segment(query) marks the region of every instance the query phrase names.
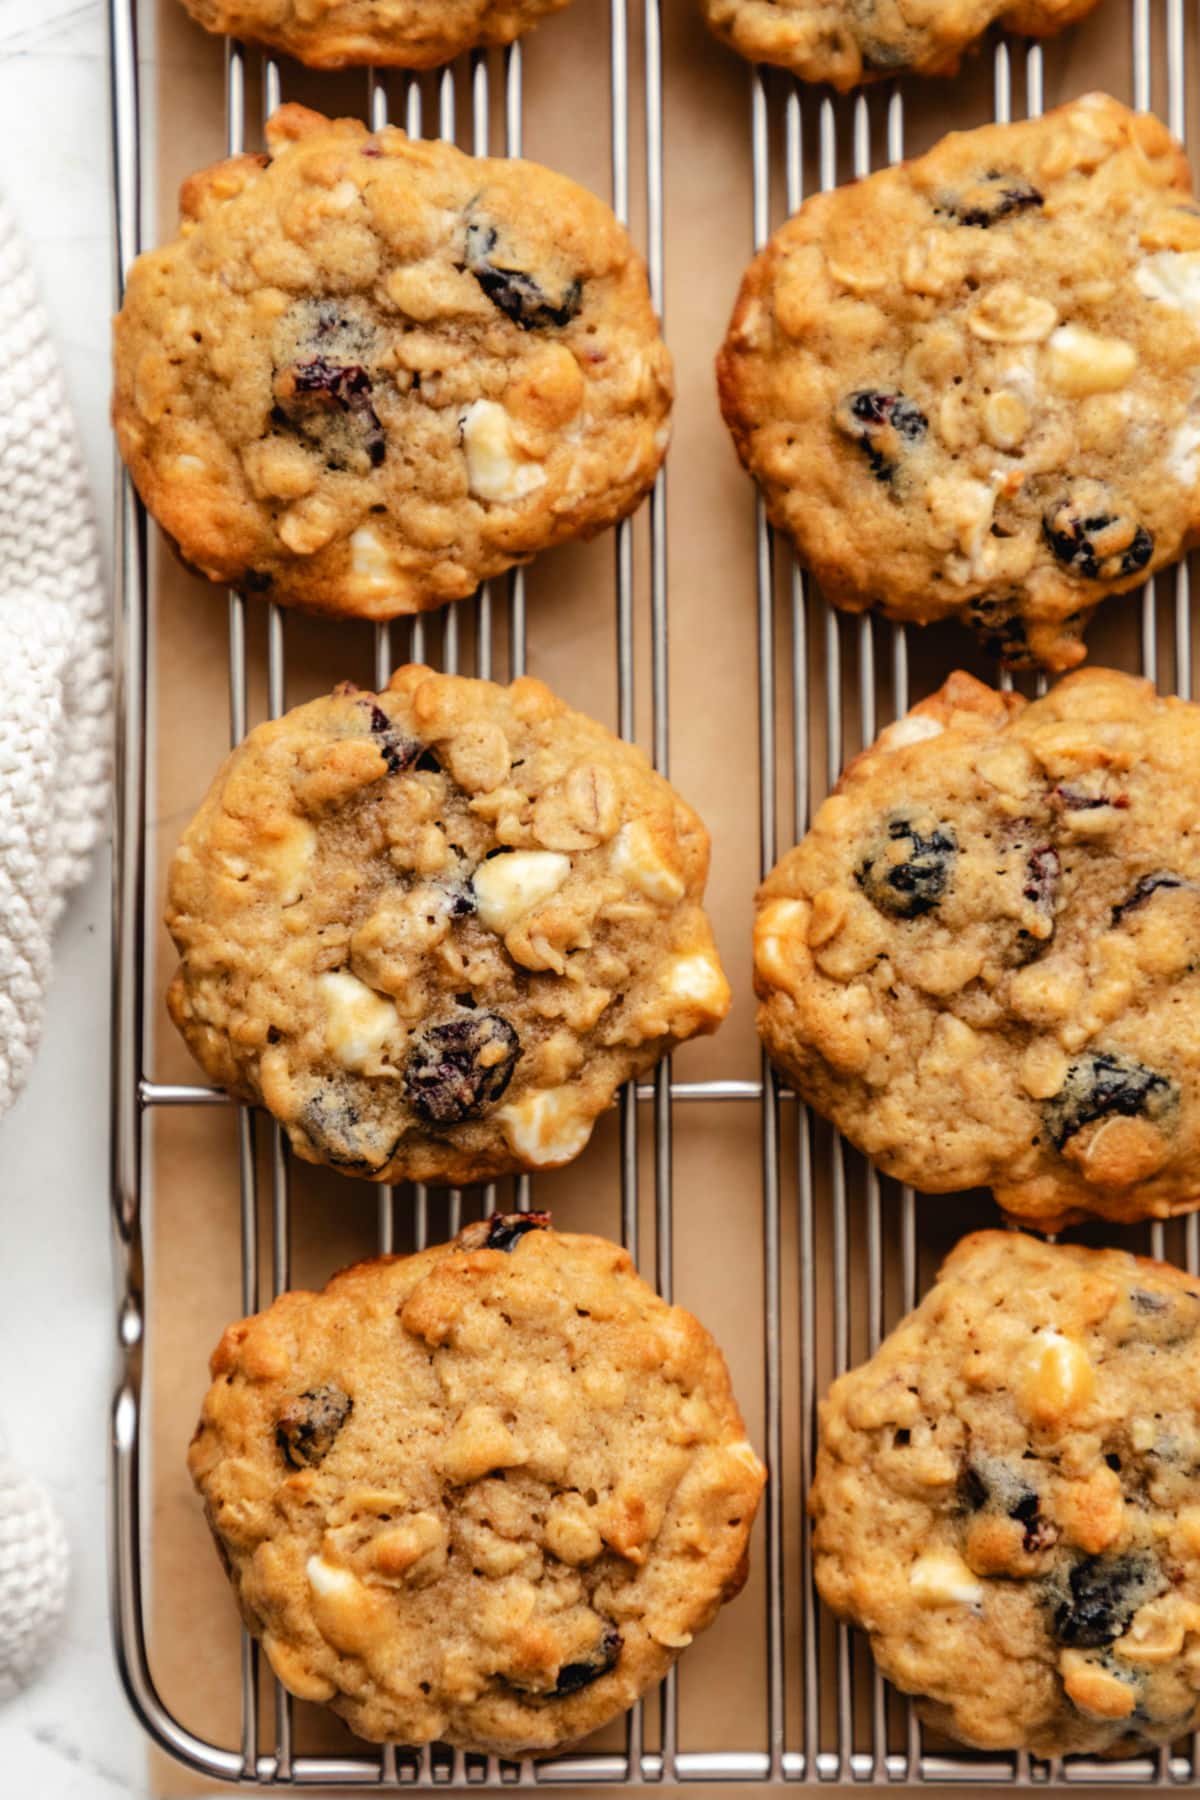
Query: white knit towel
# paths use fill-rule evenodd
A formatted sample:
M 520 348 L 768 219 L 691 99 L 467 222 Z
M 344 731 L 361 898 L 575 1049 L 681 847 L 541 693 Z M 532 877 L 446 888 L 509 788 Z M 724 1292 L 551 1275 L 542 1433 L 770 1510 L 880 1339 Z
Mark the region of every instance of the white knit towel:
M 98 555 L 96 524 L 64 381 L 26 252 L 5 204 L 0 199 L 0 1112 L 6 1108 L 25 1081 L 39 1038 L 53 929 L 69 889 L 83 877 L 106 815 L 110 764 L 108 614 Z
M 110 761 L 110 684 L 106 601 L 99 563 L 95 520 L 64 382 L 28 259 L 9 212 L 0 199 L 0 1113 L 25 1082 L 40 1033 L 53 930 L 69 889 L 83 877 L 106 815 Z M 44 1657 L 65 1609 L 69 1561 L 66 1534 L 46 1490 L 18 1470 L 0 1449 L 0 1700 L 15 1692 Z
M 8 1461 L 0 1447 L 0 1702 L 11 1697 L 30 1678 L 47 1654 L 65 1612 L 69 1571 L 69 1552 L 64 1528 L 46 1490 Z

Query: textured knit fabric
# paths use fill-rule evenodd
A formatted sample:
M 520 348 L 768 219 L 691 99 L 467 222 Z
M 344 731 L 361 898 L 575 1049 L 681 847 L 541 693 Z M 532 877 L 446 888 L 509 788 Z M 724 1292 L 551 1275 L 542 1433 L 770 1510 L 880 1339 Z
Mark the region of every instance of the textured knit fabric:
M 45 1656 L 65 1611 L 69 1568 L 68 1546 L 63 1526 L 44 1488 L 14 1467 L 0 1452 L 0 1701 L 10 1697 L 28 1679 Z
M 7 1107 L 28 1073 L 40 1030 L 52 932 L 69 889 L 83 877 L 106 816 L 110 761 L 108 615 L 99 562 L 95 520 L 63 378 L 27 257 L 6 206 L 0 200 L 0 1111 Z

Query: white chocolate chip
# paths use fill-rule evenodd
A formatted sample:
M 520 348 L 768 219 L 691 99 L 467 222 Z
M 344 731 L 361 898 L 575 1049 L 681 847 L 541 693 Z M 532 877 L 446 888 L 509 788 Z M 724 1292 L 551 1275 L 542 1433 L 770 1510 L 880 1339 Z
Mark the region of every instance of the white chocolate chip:
M 334 186 L 327 195 L 321 210 L 331 213 L 343 213 L 351 209 L 358 201 L 360 197 L 359 189 L 354 182 L 348 179 L 343 179 Z
M 592 1133 L 595 1118 L 579 1111 L 577 1093 L 568 1086 L 531 1091 L 521 1100 L 502 1107 L 495 1115 L 512 1149 L 525 1161 L 536 1166 L 554 1166 L 571 1160 L 585 1147 Z
M 1184 252 L 1165 250 L 1146 256 L 1134 273 L 1135 286 L 1146 296 L 1169 306 L 1189 313 L 1200 321 L 1200 251 Z
M 782 898 L 770 901 L 761 911 L 756 922 L 754 936 L 755 970 L 771 984 L 789 991 L 812 968 L 807 946 L 807 933 L 811 909 L 807 903 L 799 900 Z
M 1138 362 L 1134 347 L 1123 339 L 1100 335 L 1072 323 L 1054 330 L 1048 344 L 1048 371 L 1051 382 L 1061 392 L 1075 396 L 1114 391 L 1126 385 Z
M 931 480 L 926 489 L 926 497 L 934 523 L 953 537 L 975 573 L 984 572 L 979 566 L 994 515 L 995 491 L 991 485 L 971 478 L 942 475 Z
M 612 862 L 615 872 L 650 899 L 663 904 L 669 904 L 681 898 L 686 887 L 678 872 L 659 853 L 653 834 L 644 820 L 635 820 L 625 825 L 613 843 Z
M 913 713 L 900 718 L 886 728 L 877 741 L 876 748 L 891 752 L 940 735 L 945 730 L 942 722 L 925 714 Z
M 1183 488 L 1192 489 L 1200 478 L 1200 420 L 1186 418 L 1176 429 L 1170 440 L 1165 461 L 1168 472 Z
M 511 502 L 521 499 L 546 483 L 546 472 L 540 463 L 520 459 L 516 453 L 511 419 L 504 407 L 495 401 L 481 399 L 472 403 L 461 416 L 460 424 L 467 465 L 468 483 L 471 493 L 485 502 Z
M 378 1630 L 378 1599 L 353 1572 L 327 1562 L 323 1556 L 314 1555 L 306 1562 L 306 1573 L 312 1601 L 314 1623 L 326 1641 L 345 1654 L 362 1656 L 376 1637 Z
M 966 322 L 973 335 L 986 342 L 1017 343 L 1040 342 L 1047 338 L 1057 322 L 1058 312 L 1052 302 L 1028 293 L 1013 282 L 1002 282 L 981 297 Z
M 352 1572 L 329 1563 L 318 1555 L 312 1555 L 306 1562 L 306 1573 L 309 1585 L 314 1594 L 324 1599 L 347 1597 L 361 1585 Z
M 1095 1371 L 1083 1345 L 1050 1328 L 1037 1334 L 1023 1362 L 1018 1384 L 1019 1398 L 1026 1414 L 1036 1425 L 1047 1426 L 1058 1424 L 1085 1407 L 1092 1399 L 1095 1389 Z
M 665 985 L 670 994 L 722 1017 L 730 1001 L 728 984 L 718 961 L 712 953 L 703 952 L 675 956 L 667 962 Z
M 326 1009 L 326 1040 L 329 1050 L 344 1067 L 354 1072 L 365 1072 L 376 1066 L 386 1040 L 398 1029 L 399 1019 L 394 1003 L 382 997 L 347 970 L 341 969 L 319 975 L 317 985 Z
M 372 527 L 364 524 L 357 528 L 350 537 L 351 571 L 360 590 L 380 595 L 396 591 L 398 569 L 388 549 Z
M 919 1556 L 910 1571 L 909 1581 L 912 1592 L 923 1605 L 936 1606 L 948 1604 L 979 1605 L 985 1596 L 983 1587 L 961 1556 L 952 1550 L 930 1550 Z
M 1135 1416 L 1129 1423 L 1128 1429 L 1131 1447 L 1141 1455 L 1152 1449 L 1158 1438 L 1157 1423 L 1148 1417 Z
M 203 473 L 206 466 L 202 459 L 190 453 L 183 453 L 176 458 L 173 467 L 175 475 L 185 476 L 195 473 Z
M 570 858 L 558 852 L 540 851 L 515 851 L 485 859 L 476 869 L 472 882 L 479 919 L 485 927 L 503 936 L 519 919 L 558 890 L 571 872 Z
M 753 1446 L 748 1440 L 743 1439 L 730 1444 L 727 1448 L 730 1457 L 742 1464 L 757 1478 L 765 1475 L 764 1466 Z
M 299 556 L 313 555 L 332 540 L 338 528 L 337 509 L 316 493 L 292 505 L 282 516 L 277 527 L 279 538 L 288 549 Z
M 288 821 L 285 831 L 262 844 L 261 854 L 262 862 L 271 869 L 280 885 L 279 903 L 285 907 L 293 905 L 302 897 L 306 878 L 317 846 L 317 832 L 309 822 L 297 818 Z

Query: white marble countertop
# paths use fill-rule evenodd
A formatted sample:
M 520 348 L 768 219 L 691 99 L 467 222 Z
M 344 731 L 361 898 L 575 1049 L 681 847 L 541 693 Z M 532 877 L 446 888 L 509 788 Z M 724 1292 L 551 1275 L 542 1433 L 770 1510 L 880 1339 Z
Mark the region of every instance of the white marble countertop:
M 109 891 L 106 855 L 85 889 L 74 897 L 57 944 L 57 966 L 43 1045 L 29 1088 L 0 1126 L 4 1240 L 0 1258 L 0 1347 L 8 1372 L 0 1397 L 0 1432 L 13 1459 L 48 1482 L 68 1524 L 74 1561 L 68 1627 L 52 1661 L 32 1687 L 0 1709 L 0 1791 L 16 1800 L 97 1800 L 148 1795 L 145 1744 L 120 1691 L 110 1651 L 106 1591 L 106 1427 L 112 1372 L 112 1282 L 107 1210 L 107 1144 Z M 111 442 L 106 421 L 111 280 L 105 8 L 102 0 L 0 0 L 0 184 L 27 234 L 54 323 L 98 501 L 106 547 L 111 543 Z

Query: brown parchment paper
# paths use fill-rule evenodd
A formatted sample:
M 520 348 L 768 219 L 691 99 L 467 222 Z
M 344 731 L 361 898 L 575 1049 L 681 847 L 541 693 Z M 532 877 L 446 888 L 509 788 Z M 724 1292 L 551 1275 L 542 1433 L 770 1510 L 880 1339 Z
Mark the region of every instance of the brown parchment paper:
M 679 374 L 674 441 L 668 465 L 671 777 L 707 820 L 714 844 L 710 902 L 736 1005 L 721 1034 L 678 1055 L 675 1079 L 759 1076 L 748 953 L 752 897 L 760 866 L 755 507 L 718 415 L 711 365 L 751 248 L 750 70 L 707 37 L 692 0 L 665 0 L 666 328 Z M 152 1668 L 164 1701 L 188 1728 L 227 1746 L 240 1741 L 237 1617 L 183 1467 L 213 1344 L 242 1307 L 237 1133 L 233 1108 L 159 1111 L 151 1131 L 149 1220 L 147 1612 Z M 837 1746 L 836 1633 L 818 1618 L 806 1641 L 801 1540 L 802 1348 L 818 1393 L 842 1354 L 857 1359 L 904 1310 L 906 1274 L 924 1284 L 950 1241 L 992 1215 L 983 1196 L 917 1202 L 915 1247 L 902 1241 L 900 1196 L 885 1182 L 876 1201 L 857 1158 L 839 1154 L 819 1121 L 809 1139 L 814 1188 L 811 1281 L 802 1280 L 797 1108 L 780 1107 L 782 1456 L 772 1474 L 782 1513 L 786 1749 L 831 1751 Z M 759 1105 L 677 1103 L 673 1143 L 674 1291 L 722 1340 L 754 1441 L 764 1449 L 764 1196 Z M 191 1081 L 197 1074 L 161 1011 L 173 953 L 159 920 L 166 859 L 228 747 L 226 598 L 157 551 L 153 578 L 149 981 L 155 1079 Z M 811 798 L 826 788 L 830 687 L 845 695 L 838 761 L 859 747 L 862 654 L 872 661 L 881 724 L 892 707 L 891 628 L 832 618 L 815 593 L 802 606 L 803 643 L 793 629 L 790 558 L 779 546 L 774 573 L 772 689 L 778 808 L 772 853 L 794 841 L 793 730 L 809 753 Z M 609 7 L 600 0 L 577 0 L 525 41 L 525 152 L 610 195 Z M 545 555 L 528 573 L 528 668 L 592 714 L 616 727 L 614 538 Z M 680 1664 L 679 1747 L 768 1749 L 763 1522 L 748 1590 Z M 178 180 L 225 152 L 223 46 L 192 26 L 174 0 L 145 0 L 156 31 L 158 230 L 173 232 Z M 312 1285 L 377 1246 L 375 1188 L 293 1164 L 292 1283 Z M 1100 86 L 1131 100 L 1130 0 L 1103 0 L 1086 24 L 1044 50 L 1045 104 Z M 553 1208 L 559 1224 L 620 1234 L 618 1139 L 613 1115 L 575 1167 L 535 1181 L 535 1204 Z M 367 627 L 290 617 L 287 628 L 288 704 L 324 691 L 338 678 L 371 682 L 374 650 Z M 903 83 L 908 151 L 994 115 L 990 48 L 953 83 Z M 988 673 L 967 636 L 948 627 L 908 634 L 913 699 L 959 664 Z M 638 734 L 651 746 L 648 534 L 645 509 L 634 530 Z M 1090 637 L 1093 659 L 1138 668 L 1144 625 L 1137 596 L 1103 608 Z M 631 205 L 635 235 L 644 232 L 641 0 L 630 0 Z M 366 75 L 320 76 L 283 64 L 283 93 L 333 111 L 364 111 Z M 640 1107 L 640 1262 L 655 1272 L 652 1110 Z M 271 1297 L 270 1129 L 259 1121 L 259 1299 Z M 249 723 L 266 716 L 265 609 L 248 604 Z M 861 1646 L 853 1647 L 850 1734 L 857 1751 L 870 1753 L 872 1682 Z M 356 1748 L 345 1728 L 316 1708 L 296 1707 L 297 1750 Z M 1163 687 L 1174 686 L 1175 578 L 1167 573 L 1153 607 Z M 783 217 L 783 80 L 770 79 L 771 222 Z M 805 191 L 818 185 L 823 96 L 801 91 Z M 163 1796 L 207 1791 L 207 1785 L 154 1755 L 152 1791 Z M 873 88 L 866 101 L 874 164 L 885 160 L 888 92 Z M 853 100 L 835 102 L 838 180 L 851 176 Z M 1153 104 L 1166 113 L 1163 7 L 1154 7 Z M 1186 122 L 1197 125 L 1195 20 L 1188 8 Z M 500 58 L 491 59 L 492 152 L 504 149 Z M 495 583 L 495 675 L 506 674 L 505 582 Z M 471 145 L 470 82 L 457 65 L 458 140 Z M 1012 48 L 1012 113 L 1026 111 L 1024 47 Z M 795 729 L 792 663 L 808 674 L 809 720 Z M 474 607 L 459 606 L 464 670 L 474 669 Z M 903 1714 L 892 1696 L 885 1712 L 890 1749 L 903 1750 Z M 809 1717 L 804 1712 L 806 1644 L 821 1654 Z M 397 1248 L 411 1243 L 411 1200 L 397 1198 Z M 446 1201 L 430 1197 L 430 1238 L 446 1234 Z M 437 76 L 423 81 L 426 121 L 437 117 Z M 440 620 L 426 623 L 428 659 L 442 656 Z M 263 1683 L 262 1747 L 271 1745 L 271 1698 Z M 404 81 L 390 80 L 392 118 L 403 118 Z M 658 1742 L 658 1706 L 646 1704 L 646 1744 Z M 408 625 L 393 627 L 394 661 L 407 655 Z M 844 1230 L 835 1229 L 838 1183 L 845 1183 Z M 247 88 L 256 95 L 259 63 L 250 57 Z M 877 1263 L 879 1308 L 869 1300 Z

